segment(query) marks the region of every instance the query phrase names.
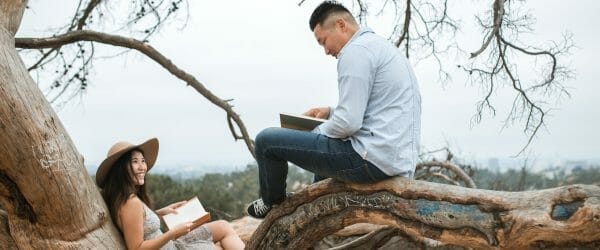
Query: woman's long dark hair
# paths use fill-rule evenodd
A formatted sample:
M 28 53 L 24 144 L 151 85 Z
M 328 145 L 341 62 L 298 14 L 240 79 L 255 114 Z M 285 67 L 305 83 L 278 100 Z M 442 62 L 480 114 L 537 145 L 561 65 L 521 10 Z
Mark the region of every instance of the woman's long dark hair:
M 133 193 L 149 207 L 153 208 L 151 201 L 147 194 L 146 185 L 136 186 L 132 179 L 131 160 L 132 152 L 137 151 L 141 152 L 144 156 L 143 150 L 135 148 L 125 153 L 111 166 L 106 178 L 104 187 L 101 193 L 109 209 L 113 221 L 121 231 L 121 229 L 118 225 L 118 215 L 119 209 L 129 198 Z

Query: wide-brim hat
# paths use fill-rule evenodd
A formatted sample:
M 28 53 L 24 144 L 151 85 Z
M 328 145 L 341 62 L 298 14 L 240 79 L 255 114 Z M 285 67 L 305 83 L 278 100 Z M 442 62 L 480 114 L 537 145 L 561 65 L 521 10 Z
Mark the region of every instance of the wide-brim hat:
M 123 141 L 118 142 L 113 145 L 109 150 L 107 154 L 107 158 L 102 162 L 98 168 L 95 176 L 97 185 L 102 188 L 104 186 L 106 177 L 111 168 L 114 164 L 116 160 L 120 158 L 123 154 L 133 149 L 139 148 L 143 151 L 145 160 L 147 165 L 147 171 L 149 171 L 155 163 L 157 158 L 159 146 L 158 139 L 156 138 L 152 138 L 142 143 L 137 145 L 129 142 Z

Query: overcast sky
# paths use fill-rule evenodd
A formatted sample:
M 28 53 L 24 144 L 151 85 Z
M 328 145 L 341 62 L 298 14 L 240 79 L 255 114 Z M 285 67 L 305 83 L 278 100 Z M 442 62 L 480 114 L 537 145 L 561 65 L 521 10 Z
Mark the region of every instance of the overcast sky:
M 236 112 L 240 114 L 252 137 L 265 127 L 279 125 L 278 112 L 300 113 L 313 106 L 333 105 L 337 102 L 336 60 L 325 55 L 308 28 L 308 18 L 318 1 L 307 1 L 299 8 L 298 1 L 264 0 L 256 1 L 190 1 L 190 18 L 185 29 L 178 24 L 164 29 L 151 40 L 151 44 L 181 68 L 192 74 L 221 99 L 233 98 Z M 242 141 L 234 142 L 227 126 L 225 113 L 192 89 L 144 56 L 136 52 L 130 52 L 121 57 L 96 60 L 88 92 L 58 110 L 59 117 L 88 165 L 97 166 L 113 143 L 119 140 L 138 142 L 154 136 L 159 138 L 161 144 L 158 165 L 216 166 L 244 165 L 253 160 Z M 547 120 L 548 124 L 531 146 L 529 156 L 539 160 L 597 160 L 600 149 L 600 113 L 598 97 L 600 73 L 593 60 L 599 55 L 600 36 L 597 31 L 599 3 L 593 0 L 572 2 L 535 0 L 525 4 L 537 20 L 530 38 L 534 45 L 545 45 L 551 40 L 559 40 L 563 32 L 570 31 L 577 46 L 567 62 L 575 70 L 576 78 L 567 82 L 572 96 L 555 106 Z M 516 154 L 527 141 L 520 124 L 502 129 L 506 109 L 513 97 L 500 95 L 496 98 L 499 111 L 497 118 L 486 118 L 482 123 L 471 126 L 470 122 L 481 90 L 466 83 L 463 73 L 454 70 L 456 64 L 467 62 L 467 57 L 446 60 L 454 80 L 444 85 L 438 82 L 434 64 L 425 62 L 414 65 L 420 85 L 423 103 L 422 124 L 422 143 L 428 149 L 435 149 L 449 144 L 458 155 L 472 159 L 503 158 Z M 55 1 L 31 0 L 17 37 L 47 35 L 46 26 L 66 20 L 73 12 L 71 6 L 57 11 Z M 462 6 L 454 17 L 461 20 L 463 30 L 458 37 L 473 52 L 481 38 L 481 32 L 472 32 L 473 10 Z M 377 33 L 387 34 L 388 30 L 379 26 L 376 21 L 370 22 Z M 107 55 L 115 51 L 99 44 L 98 53 Z M 469 6 L 478 1 L 460 1 Z M 61 0 L 67 7 L 74 1 Z

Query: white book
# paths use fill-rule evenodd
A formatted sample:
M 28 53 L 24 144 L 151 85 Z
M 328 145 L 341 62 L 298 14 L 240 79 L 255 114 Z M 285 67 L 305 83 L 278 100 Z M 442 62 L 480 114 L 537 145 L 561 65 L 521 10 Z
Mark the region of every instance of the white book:
M 185 204 L 180 207 L 176 209 L 177 214 L 171 213 L 163 216 L 162 218 L 168 228 L 171 229 L 179 225 L 184 223 L 193 222 L 194 224 L 193 228 L 194 228 L 203 224 L 210 220 L 210 213 L 206 212 L 204 208 L 197 197 L 194 197 L 186 202 Z

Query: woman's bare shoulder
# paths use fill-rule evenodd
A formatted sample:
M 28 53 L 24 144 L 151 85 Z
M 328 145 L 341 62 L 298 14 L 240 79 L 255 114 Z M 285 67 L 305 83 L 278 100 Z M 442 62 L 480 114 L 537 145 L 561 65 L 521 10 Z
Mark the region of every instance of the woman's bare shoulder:
M 123 230 L 123 221 L 135 220 L 141 218 L 143 219 L 143 202 L 136 196 L 132 194 L 125 202 L 125 203 L 120 206 L 118 210 L 117 226 Z
M 131 195 L 119 209 L 119 213 L 121 214 L 125 213 L 138 212 L 142 212 L 143 210 L 143 203 L 137 196 L 133 195 Z

